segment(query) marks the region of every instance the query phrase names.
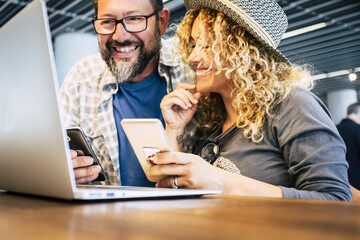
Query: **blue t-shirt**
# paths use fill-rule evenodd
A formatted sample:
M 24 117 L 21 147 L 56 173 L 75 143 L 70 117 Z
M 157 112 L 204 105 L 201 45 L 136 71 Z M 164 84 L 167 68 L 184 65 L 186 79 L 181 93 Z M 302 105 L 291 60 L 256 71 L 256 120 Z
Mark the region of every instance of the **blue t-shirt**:
M 166 94 L 166 83 L 165 79 L 161 78 L 157 70 L 155 70 L 151 75 L 141 82 L 132 84 L 126 83 L 120 83 L 118 92 L 114 95 L 113 100 L 114 115 L 118 134 L 119 146 L 119 156 L 121 180 L 123 186 L 143 186 L 154 187 L 155 183 L 148 181 L 134 152 L 120 124 L 121 120 L 127 118 L 155 118 L 159 119 L 164 123 L 160 107 L 160 103 L 162 99 Z

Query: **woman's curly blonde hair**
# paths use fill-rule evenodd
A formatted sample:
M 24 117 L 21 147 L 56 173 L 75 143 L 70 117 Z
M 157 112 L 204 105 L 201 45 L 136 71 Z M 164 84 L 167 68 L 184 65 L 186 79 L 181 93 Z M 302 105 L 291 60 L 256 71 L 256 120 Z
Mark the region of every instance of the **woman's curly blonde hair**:
M 216 66 L 214 66 L 218 73 L 224 71 L 231 87 L 233 87 L 232 96 L 232 106 L 238 115 L 236 123 L 237 127 L 242 128 L 245 136 L 255 142 L 260 142 L 263 138 L 263 132 L 262 128 L 267 117 L 274 114 L 274 107 L 282 101 L 290 92 L 294 87 L 302 87 L 310 89 L 314 86 L 309 73 L 305 70 L 305 66 L 289 66 L 287 63 L 275 60 L 272 55 L 262 48 L 258 41 L 253 37 L 241 26 L 223 14 L 211 9 L 197 9 L 188 11 L 177 30 L 176 34 L 179 39 L 177 46 L 184 60 L 187 60 L 192 51 L 190 39 L 192 26 L 197 16 L 200 21 L 198 44 L 209 47 L 203 51 L 212 51 L 214 56 Z M 226 119 L 226 110 L 224 104 L 220 95 L 216 93 L 209 93 L 203 95 L 199 102 L 197 117 L 200 124 L 200 128 L 204 131 L 211 131 L 223 125 Z

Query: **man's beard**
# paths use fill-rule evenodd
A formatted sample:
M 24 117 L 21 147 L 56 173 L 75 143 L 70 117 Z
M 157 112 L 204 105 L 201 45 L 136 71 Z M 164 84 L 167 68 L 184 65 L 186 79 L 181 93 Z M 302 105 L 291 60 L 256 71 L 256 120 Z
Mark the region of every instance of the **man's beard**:
M 123 42 L 113 41 L 108 41 L 105 48 L 101 46 L 100 47 L 101 56 L 106 63 L 113 75 L 116 79 L 118 83 L 126 82 L 130 82 L 136 76 L 142 74 L 145 69 L 151 61 L 151 60 L 159 55 L 161 47 L 161 41 L 160 32 L 158 28 L 157 28 L 154 35 L 152 40 L 148 43 L 153 47 L 149 49 L 144 48 L 144 43 L 140 40 L 135 41 L 133 40 L 128 40 Z M 138 44 L 140 49 L 140 53 L 135 63 L 130 63 L 130 58 L 124 58 L 120 59 L 120 62 L 116 63 L 111 48 L 115 46 L 121 46 L 121 47 L 133 45 L 134 44 Z

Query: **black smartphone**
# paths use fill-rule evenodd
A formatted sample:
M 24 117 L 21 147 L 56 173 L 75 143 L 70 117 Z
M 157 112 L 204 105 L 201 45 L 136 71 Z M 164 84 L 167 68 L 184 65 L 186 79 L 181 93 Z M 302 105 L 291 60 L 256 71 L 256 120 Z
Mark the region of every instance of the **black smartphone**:
M 83 131 L 80 127 L 72 127 L 74 128 L 70 128 L 66 129 L 67 131 L 68 140 L 70 149 L 75 150 L 80 150 L 85 154 L 83 155 L 93 157 L 94 161 L 93 165 L 99 165 L 101 168 L 101 170 L 98 177 L 94 180 L 92 181 L 102 181 L 106 180 L 105 173 L 91 146 L 86 137 Z

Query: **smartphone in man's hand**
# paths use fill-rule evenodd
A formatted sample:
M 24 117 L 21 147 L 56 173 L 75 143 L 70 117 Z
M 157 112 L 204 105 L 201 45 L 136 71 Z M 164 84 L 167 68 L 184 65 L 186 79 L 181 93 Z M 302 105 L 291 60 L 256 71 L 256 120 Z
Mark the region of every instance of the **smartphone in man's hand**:
M 91 146 L 86 137 L 83 131 L 80 127 L 72 127 L 74 128 L 70 128 L 66 129 L 67 131 L 68 140 L 70 149 L 75 150 L 81 150 L 84 154 L 85 156 L 89 156 L 93 158 L 94 162 L 93 165 L 99 165 L 101 168 L 101 170 L 98 177 L 94 180 L 92 181 L 102 181 L 106 180 L 105 173 Z

